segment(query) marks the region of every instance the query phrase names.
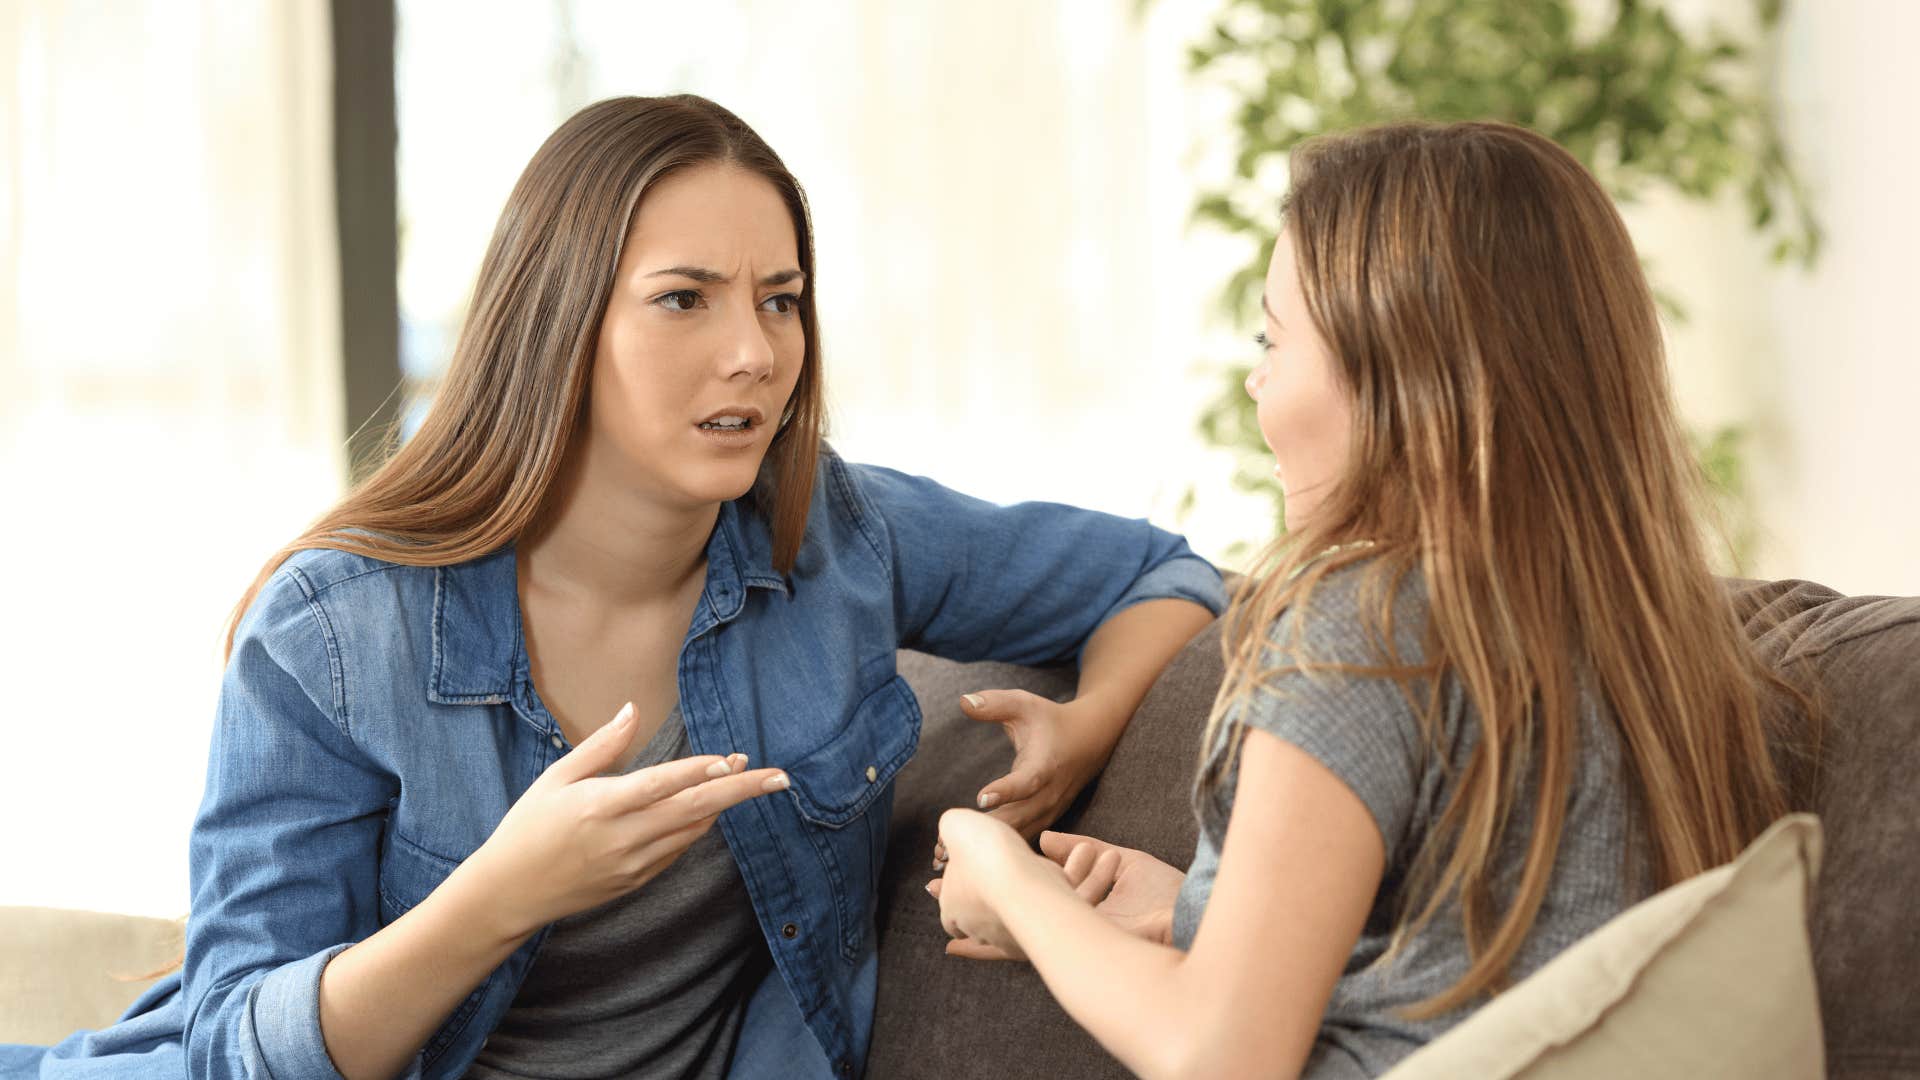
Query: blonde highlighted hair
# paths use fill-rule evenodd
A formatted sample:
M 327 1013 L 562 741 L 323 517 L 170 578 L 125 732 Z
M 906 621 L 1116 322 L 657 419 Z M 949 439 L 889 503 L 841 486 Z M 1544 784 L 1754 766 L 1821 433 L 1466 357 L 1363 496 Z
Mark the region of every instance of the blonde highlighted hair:
M 1455 680 L 1475 712 L 1481 733 L 1432 832 L 1414 857 L 1397 932 L 1401 941 L 1457 895 L 1472 961 L 1465 976 L 1411 1012 L 1432 1017 L 1501 988 L 1546 896 L 1579 764 L 1580 693 L 1598 693 L 1615 725 L 1656 888 L 1728 861 L 1789 806 L 1789 783 L 1773 754 L 1789 743 L 1772 688 L 1802 700 L 1755 657 L 1708 562 L 1700 476 L 1672 407 L 1655 304 L 1621 217 L 1591 175 L 1566 151 L 1539 135 L 1506 124 L 1406 122 L 1312 140 L 1295 149 L 1284 217 L 1307 307 L 1354 409 L 1350 460 L 1308 523 L 1274 542 L 1225 617 L 1228 670 L 1202 746 L 1213 747 L 1232 710 L 1288 670 L 1338 669 L 1340 677 L 1394 678 L 1408 691 L 1431 741 L 1437 740 L 1447 680 Z M 1274 622 L 1289 607 L 1310 618 L 1309 596 L 1326 575 L 1360 561 L 1381 663 L 1365 670 L 1298 659 L 1287 669 L 1266 667 Z M 1431 607 L 1419 664 L 1392 654 L 1391 602 L 1400 580 L 1418 572 Z M 1529 782 L 1536 786 L 1522 871 L 1510 894 L 1495 894 L 1496 856 Z M 1201 791 L 1218 786 L 1238 740 L 1201 770 Z

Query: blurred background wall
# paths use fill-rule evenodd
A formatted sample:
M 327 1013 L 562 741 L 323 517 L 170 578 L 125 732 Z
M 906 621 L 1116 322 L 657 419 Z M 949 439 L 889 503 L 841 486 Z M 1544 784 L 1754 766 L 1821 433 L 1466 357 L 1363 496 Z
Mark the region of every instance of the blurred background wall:
M 1248 257 L 1244 242 L 1188 224 L 1196 195 L 1231 169 L 1221 137 L 1235 105 L 1221 87 L 1189 76 L 1188 51 L 1223 6 L 1214 0 L 983 0 L 959 6 L 852 0 L 813 3 L 398 0 L 393 6 L 397 343 L 392 411 L 418 410 L 449 350 L 493 219 L 526 157 L 575 108 L 609 94 L 697 91 L 733 108 L 767 137 L 809 189 L 819 244 L 818 290 L 838 448 L 991 498 L 1067 500 L 1178 527 L 1214 558 L 1270 529 L 1270 507 L 1227 483 L 1232 456 L 1200 439 L 1195 423 L 1226 362 L 1251 358 L 1250 332 L 1218 315 L 1221 284 Z M 179 915 L 186 907 L 185 835 L 200 791 L 225 616 L 264 558 L 345 487 L 347 434 L 365 409 L 349 405 L 341 310 L 367 281 L 342 259 L 336 103 L 351 0 L 9 0 L 0 6 L 0 532 L 0 647 L 9 746 L 0 773 L 0 901 Z M 1920 212 L 1912 198 L 1920 75 L 1900 50 L 1920 33 L 1920 12 L 1902 0 L 1803 1 L 1787 7 L 1769 89 L 1827 235 L 1812 269 L 1775 265 L 1737 204 L 1654 195 L 1626 209 L 1639 246 L 1688 314 L 1669 334 L 1681 410 L 1699 430 L 1742 426 L 1754 533 L 1748 573 L 1811 578 L 1848 592 L 1920 593 L 1920 368 L 1909 327 Z M 1697 23 L 1746 18 L 1747 0 L 1673 0 L 1677 15 Z

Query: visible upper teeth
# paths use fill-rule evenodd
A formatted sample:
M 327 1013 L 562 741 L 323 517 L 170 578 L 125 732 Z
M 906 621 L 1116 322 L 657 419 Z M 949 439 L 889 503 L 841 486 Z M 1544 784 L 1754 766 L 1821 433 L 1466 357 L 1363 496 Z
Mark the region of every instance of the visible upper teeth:
M 737 416 L 719 416 L 704 422 L 699 426 L 706 428 L 742 428 L 748 426 L 749 422 L 746 418 Z

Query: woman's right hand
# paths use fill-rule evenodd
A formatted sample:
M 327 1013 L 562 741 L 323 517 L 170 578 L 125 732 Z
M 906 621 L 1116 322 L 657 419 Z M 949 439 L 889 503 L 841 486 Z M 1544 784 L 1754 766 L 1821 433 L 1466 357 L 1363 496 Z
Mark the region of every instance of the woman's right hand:
M 1063 868 L 1071 885 L 1101 913 L 1125 931 L 1158 944 L 1172 945 L 1172 913 L 1186 874 L 1145 852 L 1081 835 L 1049 831 L 1040 834 L 1040 852 Z
M 457 870 L 484 896 L 493 896 L 503 935 L 521 939 L 556 919 L 597 906 L 643 886 L 660 873 L 715 823 L 720 812 L 754 797 L 787 788 L 787 776 L 779 769 L 746 770 L 746 755 L 700 756 L 670 761 L 622 775 L 601 776 L 631 748 L 637 726 L 631 702 L 615 718 L 547 768 L 508 811 L 487 841 Z
M 1061 867 L 1075 893 L 1121 929 L 1149 941 L 1165 945 L 1172 945 L 1172 913 L 1186 874 L 1146 853 L 1082 835 L 1045 831 L 1039 837 L 1040 853 Z M 948 955 L 975 960 L 1005 960 L 1017 958 L 994 946 L 965 938 L 949 941 L 944 948 Z M 927 889 L 939 901 L 944 891 L 938 878 Z

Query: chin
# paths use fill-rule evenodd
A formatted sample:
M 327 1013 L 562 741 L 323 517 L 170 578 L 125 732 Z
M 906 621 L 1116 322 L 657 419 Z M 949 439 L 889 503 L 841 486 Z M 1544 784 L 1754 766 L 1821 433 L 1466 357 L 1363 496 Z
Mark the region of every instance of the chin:
M 738 461 L 707 463 L 689 470 L 681 485 L 683 491 L 698 502 L 724 502 L 739 499 L 751 491 L 757 479 L 764 455 L 757 455 L 749 462 L 744 460 Z

